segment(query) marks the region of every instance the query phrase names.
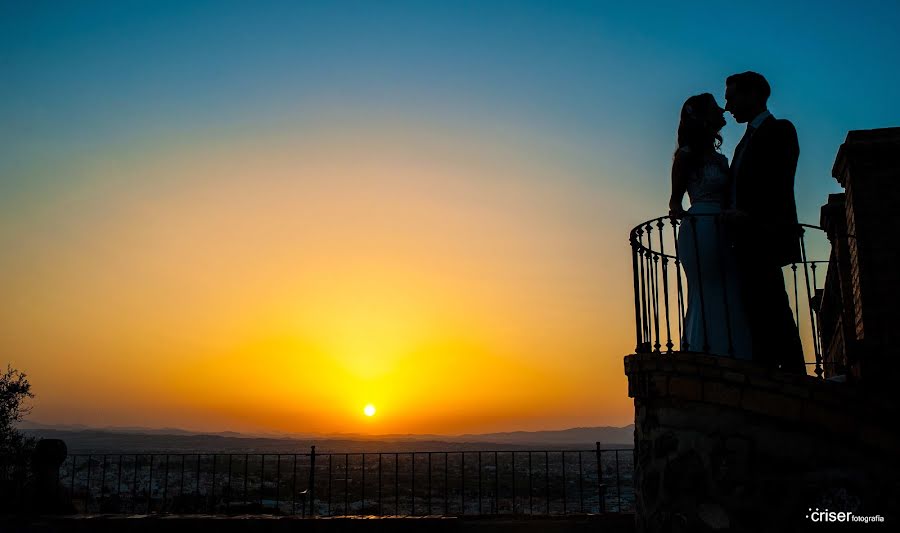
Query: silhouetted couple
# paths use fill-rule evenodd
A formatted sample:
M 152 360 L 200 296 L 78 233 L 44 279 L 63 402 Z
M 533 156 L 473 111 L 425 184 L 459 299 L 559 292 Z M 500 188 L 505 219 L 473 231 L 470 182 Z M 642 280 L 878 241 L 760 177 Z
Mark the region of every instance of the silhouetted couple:
M 794 178 L 799 152 L 795 128 L 789 120 L 775 118 L 766 107 L 771 88 L 763 76 L 752 71 L 727 77 L 724 109 L 720 108 L 713 95 L 706 93 L 690 97 L 683 105 L 678 132 L 678 147 L 673 160 L 670 216 L 682 218 L 677 249 L 687 278 L 688 302 L 681 349 L 751 359 L 765 366 L 795 373 L 806 373 L 802 347 L 785 288 L 782 267 L 800 261 L 800 235 L 794 196 Z M 720 151 L 726 109 L 738 123 L 747 123 L 746 131 L 736 148 L 731 163 Z M 682 207 L 682 199 L 686 191 L 692 204 L 686 213 Z

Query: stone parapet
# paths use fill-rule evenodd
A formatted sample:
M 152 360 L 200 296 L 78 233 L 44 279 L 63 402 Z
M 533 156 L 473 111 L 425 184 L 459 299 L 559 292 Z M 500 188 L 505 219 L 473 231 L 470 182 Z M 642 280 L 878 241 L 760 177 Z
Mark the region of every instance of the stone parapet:
M 635 400 L 635 477 L 637 531 L 699 531 L 721 529 L 736 531 L 793 531 L 817 525 L 806 517 L 813 508 L 885 516 L 900 507 L 900 433 L 894 428 L 900 414 L 900 401 L 883 390 L 763 369 L 752 362 L 696 353 L 637 354 L 624 357 L 630 397 Z

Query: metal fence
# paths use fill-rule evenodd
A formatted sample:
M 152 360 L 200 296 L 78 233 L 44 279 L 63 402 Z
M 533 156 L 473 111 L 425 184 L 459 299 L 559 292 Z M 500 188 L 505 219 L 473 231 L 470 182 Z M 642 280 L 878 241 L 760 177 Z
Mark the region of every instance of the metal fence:
M 79 513 L 141 514 L 172 513 L 265 514 L 315 516 L 374 515 L 378 516 L 518 514 L 539 515 L 616 512 L 633 512 L 634 493 L 633 488 L 634 455 L 632 449 L 601 449 L 599 445 L 593 450 L 517 450 L 319 453 L 312 446 L 309 453 L 285 454 L 200 454 L 70 454 L 59 469 L 58 482 Z

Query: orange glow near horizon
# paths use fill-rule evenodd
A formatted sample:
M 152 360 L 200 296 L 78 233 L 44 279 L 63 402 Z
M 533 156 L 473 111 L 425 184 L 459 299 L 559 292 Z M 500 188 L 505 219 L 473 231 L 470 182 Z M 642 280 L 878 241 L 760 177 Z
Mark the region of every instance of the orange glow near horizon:
M 11 303 L 3 308 L 3 342 L 14 365 L 28 374 L 37 396 L 31 418 L 40 422 L 169 427 L 209 430 L 366 433 L 460 433 L 628 424 L 633 416 L 621 362 L 633 342 L 628 311 L 630 285 L 609 280 L 630 280 L 626 207 L 583 181 L 593 169 L 559 164 L 558 148 L 519 136 L 484 141 L 401 128 L 376 128 L 224 141 L 206 146 L 124 151 L 117 157 L 83 162 L 68 170 L 89 178 L 32 207 L 29 219 L 0 228 L 4 244 L 19 243 L 5 266 L 0 287 Z M 359 416 L 360 405 L 378 406 L 377 416 Z

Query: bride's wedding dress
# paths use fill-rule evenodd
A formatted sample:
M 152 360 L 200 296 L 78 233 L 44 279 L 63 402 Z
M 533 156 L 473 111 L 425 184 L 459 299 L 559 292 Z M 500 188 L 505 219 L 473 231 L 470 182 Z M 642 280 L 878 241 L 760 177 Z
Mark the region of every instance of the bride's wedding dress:
M 743 306 L 734 253 L 728 241 L 725 225 L 717 221 L 727 189 L 729 174 L 727 157 L 715 152 L 706 158 L 705 164 L 688 176 L 687 191 L 691 205 L 682 221 L 678 241 L 678 254 L 683 266 L 687 282 L 687 306 L 682 339 L 682 349 L 719 355 L 730 355 L 742 359 L 751 359 L 751 340 L 749 327 Z

